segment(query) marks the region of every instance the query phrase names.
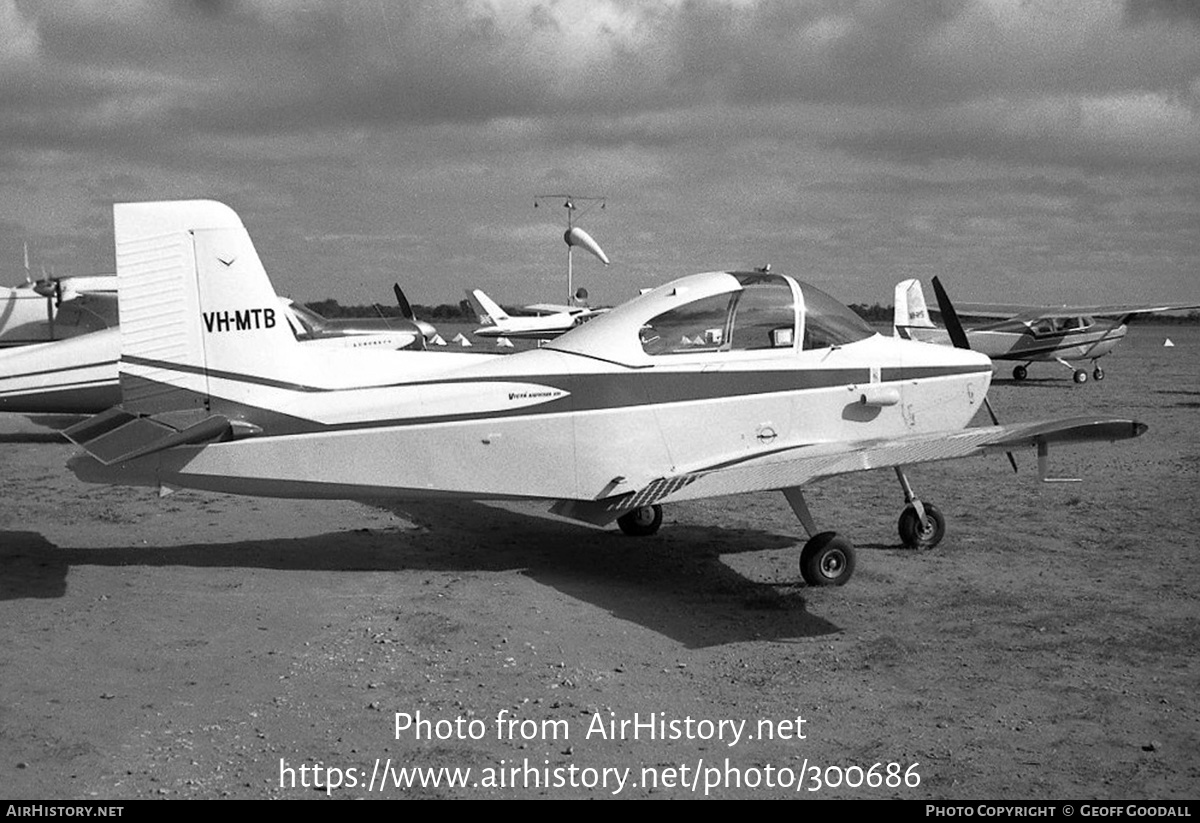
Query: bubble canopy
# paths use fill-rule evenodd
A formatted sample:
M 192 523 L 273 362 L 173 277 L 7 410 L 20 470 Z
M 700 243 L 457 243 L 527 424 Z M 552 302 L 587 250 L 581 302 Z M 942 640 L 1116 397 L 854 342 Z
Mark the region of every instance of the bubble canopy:
M 700 353 L 773 352 L 777 354 L 841 346 L 874 336 L 875 331 L 853 311 L 820 289 L 780 273 L 756 272 L 717 272 L 695 275 L 668 283 L 560 337 L 548 347 L 625 362 L 657 362 L 662 358 Z

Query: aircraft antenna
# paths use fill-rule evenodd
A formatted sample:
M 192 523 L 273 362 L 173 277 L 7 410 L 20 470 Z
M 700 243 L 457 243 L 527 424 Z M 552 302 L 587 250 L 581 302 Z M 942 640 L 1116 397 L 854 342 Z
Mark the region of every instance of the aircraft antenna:
M 607 265 L 609 261 L 601 248 L 586 232 L 576 227 L 577 221 L 585 214 L 598 206 L 601 210 L 605 209 L 607 198 L 591 196 L 576 196 L 564 193 L 536 195 L 534 199 L 534 208 L 539 208 L 541 204 L 556 201 L 562 201 L 562 205 L 567 211 L 567 231 L 563 234 L 567 247 L 567 305 L 576 306 L 576 295 L 573 286 L 573 248 L 580 244 Z

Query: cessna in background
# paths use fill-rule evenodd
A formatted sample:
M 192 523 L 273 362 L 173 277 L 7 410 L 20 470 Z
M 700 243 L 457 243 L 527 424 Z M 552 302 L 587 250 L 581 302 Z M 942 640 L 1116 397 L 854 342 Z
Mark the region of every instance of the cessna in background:
M 278 300 L 241 220 L 228 206 L 209 201 L 115 204 L 114 225 L 121 304 L 120 405 L 65 430 L 86 451 L 68 464 L 82 481 L 205 489 L 239 494 L 307 498 L 545 499 L 555 513 L 600 526 L 616 521 L 627 534 L 648 535 L 660 528 L 664 503 L 746 492 L 781 490 L 810 537 L 800 554 L 801 574 L 810 585 L 845 584 L 856 564 L 850 541 L 815 526 L 802 487 L 827 476 L 894 467 L 906 494 L 898 528 L 904 545 L 935 546 L 944 532 L 943 516 L 913 493 L 904 466 L 1034 445 L 1043 459 L 1051 444 L 1136 438 L 1147 427 L 1131 420 L 1088 417 L 965 429 L 979 409 L 992 378 L 991 361 L 980 353 L 881 336 L 850 310 L 817 288 L 780 273 L 713 271 L 671 281 L 537 348 L 508 355 L 322 348 L 302 345 L 283 323 L 267 321 Z
M 118 369 L 122 337 L 115 323 L 112 327 L 51 342 L 0 350 L 0 412 L 64 414 L 94 414 L 121 403 Z M 416 319 L 404 294 L 398 284 L 393 287 L 403 318 L 367 318 L 327 319 L 316 312 L 287 298 L 277 298 L 278 314 L 270 314 L 271 322 L 285 321 L 295 339 L 313 347 L 396 350 L 401 349 L 423 349 L 438 333 L 431 324 Z M 255 321 L 249 315 L 224 317 L 215 315 L 209 318 L 215 330 L 234 328 Z M 265 316 L 260 315 L 259 322 L 265 322 Z M 115 289 L 112 303 L 116 306 Z
M 1073 382 L 1081 384 L 1088 380 L 1088 372 L 1071 364 L 1068 359 L 1092 361 L 1092 377 L 1098 381 L 1104 379 L 1104 371 L 1096 361 L 1111 352 L 1125 336 L 1129 319 L 1139 314 L 1199 308 L 1200 304 L 1184 305 L 1034 306 L 999 304 L 956 303 L 958 315 L 965 318 L 964 330 L 971 349 L 986 354 L 994 360 L 1018 361 L 1011 374 L 1018 381 L 1026 379 L 1028 366 L 1036 361 L 1056 361 L 1073 372 Z M 952 345 L 950 330 L 935 326 L 926 304 L 920 282 L 914 278 L 896 284 L 894 300 L 894 333 L 896 337 L 946 345 Z M 941 289 L 941 283 L 934 277 L 935 290 Z
M 482 326 L 472 331 L 476 337 L 544 340 L 551 339 L 600 314 L 607 312 L 609 308 L 590 308 L 578 305 L 533 304 L 523 307 L 522 311 L 529 314 L 510 315 L 484 292 L 480 289 L 467 290 L 468 299 Z M 587 297 L 585 293 L 576 297 L 581 300 Z

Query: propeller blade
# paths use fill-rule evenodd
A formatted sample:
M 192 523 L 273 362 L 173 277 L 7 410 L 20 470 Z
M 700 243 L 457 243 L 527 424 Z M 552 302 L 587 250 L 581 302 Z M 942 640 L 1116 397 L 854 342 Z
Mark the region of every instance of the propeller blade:
M 415 315 L 411 306 L 399 285 L 394 283 L 393 289 L 396 299 L 403 317 L 411 321 L 415 321 Z
M 372 306 L 375 310 L 377 314 L 384 322 L 387 327 L 391 329 L 392 325 L 382 306 L 377 303 L 373 303 Z
M 971 350 L 969 340 L 958 316 L 946 292 L 936 276 L 932 280 L 939 309 L 954 346 L 961 349 Z M 994 425 L 999 426 L 999 420 L 986 396 L 983 399 L 984 405 Z M 1015 473 L 1018 470 L 1014 454 L 1010 451 L 1005 453 Z
M 956 312 L 948 296 L 936 275 L 932 281 L 938 305 L 948 332 L 955 347 L 962 349 L 971 349 L 969 341 Z

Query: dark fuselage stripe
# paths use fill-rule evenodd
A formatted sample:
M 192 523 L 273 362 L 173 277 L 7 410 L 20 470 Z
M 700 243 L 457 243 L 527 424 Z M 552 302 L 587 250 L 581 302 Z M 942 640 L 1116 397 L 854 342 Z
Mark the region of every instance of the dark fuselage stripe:
M 465 386 L 486 390 L 491 383 L 531 383 L 563 391 L 565 395 L 539 404 L 500 409 L 437 415 L 408 415 L 327 425 L 298 416 L 281 414 L 260 406 L 238 403 L 214 396 L 211 410 L 261 425 L 270 432 L 283 433 L 397 426 L 623 409 L 671 403 L 694 402 L 835 388 L 869 382 L 869 368 L 851 369 L 805 369 L 749 372 L 627 372 L 618 374 L 550 375 L 517 375 L 482 378 L 419 381 L 367 388 L 374 390 L 413 386 Z M 990 375 L 990 371 L 974 367 L 914 367 L 882 370 L 882 379 L 887 382 L 956 375 Z M 290 385 L 248 376 L 209 372 L 214 376 L 245 383 L 291 389 Z M 125 373 L 123 379 L 155 383 L 159 381 Z M 173 364 L 161 363 L 160 368 L 174 369 Z M 170 391 L 192 393 L 172 386 Z M 193 366 L 178 371 L 197 372 Z M 403 415 L 405 409 L 398 405 L 395 411 Z M 318 389 L 322 392 L 354 390 Z
M 633 370 L 616 374 L 518 374 L 465 378 L 426 379 L 336 388 L 320 387 L 246 374 L 138 357 L 124 357 L 123 362 L 155 368 L 305 393 L 325 393 L 425 386 L 480 385 L 499 383 L 529 383 L 554 387 L 575 394 L 609 383 L 610 387 L 603 394 L 612 394 L 612 385 L 629 394 L 627 385 L 638 384 L 633 405 L 649 402 L 668 402 L 825 388 L 871 382 L 869 367 L 833 369 L 807 368 L 749 371 L 717 369 L 710 371 Z M 969 366 L 936 366 L 932 367 L 886 367 L 881 370 L 881 381 L 889 382 L 976 373 L 983 374 L 991 371 Z M 653 388 L 658 396 L 647 401 L 647 386 Z M 617 405 L 631 405 L 627 401 Z
M 118 361 L 114 360 L 106 360 L 85 364 L 53 368 L 0 376 L 0 380 L 12 380 L 71 371 L 109 366 L 115 366 Z

